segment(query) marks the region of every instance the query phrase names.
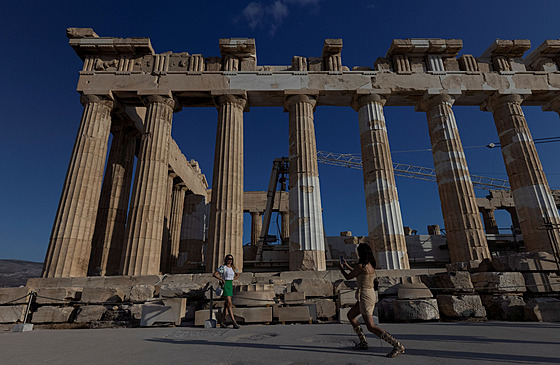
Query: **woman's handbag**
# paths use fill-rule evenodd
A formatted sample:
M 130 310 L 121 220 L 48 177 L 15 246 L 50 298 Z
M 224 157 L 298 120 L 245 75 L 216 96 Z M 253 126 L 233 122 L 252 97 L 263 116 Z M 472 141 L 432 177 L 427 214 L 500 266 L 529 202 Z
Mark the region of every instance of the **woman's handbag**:
M 214 291 L 215 291 L 216 298 L 217 297 L 221 297 L 223 293 L 223 289 L 220 284 L 220 286 L 216 287 Z

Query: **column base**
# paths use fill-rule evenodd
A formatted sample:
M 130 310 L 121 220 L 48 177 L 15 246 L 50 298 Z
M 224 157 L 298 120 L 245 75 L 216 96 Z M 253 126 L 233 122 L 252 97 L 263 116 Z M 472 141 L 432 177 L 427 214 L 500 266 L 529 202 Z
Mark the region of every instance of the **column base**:
M 289 271 L 326 271 L 325 251 L 313 250 L 299 250 L 297 251 L 289 251 Z
M 409 269 L 410 267 L 409 262 L 408 255 L 406 251 L 382 251 L 377 253 L 377 264 L 380 269 Z

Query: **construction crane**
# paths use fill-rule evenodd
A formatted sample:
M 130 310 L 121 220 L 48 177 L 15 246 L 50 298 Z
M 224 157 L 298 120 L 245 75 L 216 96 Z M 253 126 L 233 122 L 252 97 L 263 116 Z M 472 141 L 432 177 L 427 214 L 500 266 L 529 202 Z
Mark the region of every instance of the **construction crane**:
M 317 151 L 318 162 L 338 166 L 342 166 L 357 169 L 362 169 L 362 161 L 361 156 L 354 154 L 345 154 L 321 151 Z M 394 175 L 396 176 L 425 180 L 436 182 L 436 178 L 435 169 L 417 166 L 409 164 L 393 163 Z M 474 188 L 483 189 L 506 190 L 510 190 L 509 181 L 501 179 L 492 178 L 474 175 L 470 175 L 472 182 Z

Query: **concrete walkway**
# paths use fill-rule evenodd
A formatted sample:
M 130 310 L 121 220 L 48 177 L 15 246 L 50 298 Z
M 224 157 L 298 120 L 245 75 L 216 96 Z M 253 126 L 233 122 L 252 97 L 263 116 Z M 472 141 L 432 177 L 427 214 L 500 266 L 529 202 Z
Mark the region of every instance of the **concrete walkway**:
M 461 364 L 471 363 L 484 364 L 560 364 L 560 323 L 524 323 L 502 322 L 467 323 L 448 323 L 387 324 L 383 326 L 406 346 L 406 354 L 394 359 L 388 359 L 383 356 L 391 349 L 388 344 L 382 343 L 373 335 L 367 334 L 371 349 L 361 353 L 350 349 L 356 337 L 350 325 L 336 324 L 310 325 L 262 325 L 244 326 L 240 329 L 208 329 L 185 327 L 166 328 L 43 330 L 39 329 L 24 333 L 0 333 L 0 363 L 13 365 L 24 364 L 257 364 Z

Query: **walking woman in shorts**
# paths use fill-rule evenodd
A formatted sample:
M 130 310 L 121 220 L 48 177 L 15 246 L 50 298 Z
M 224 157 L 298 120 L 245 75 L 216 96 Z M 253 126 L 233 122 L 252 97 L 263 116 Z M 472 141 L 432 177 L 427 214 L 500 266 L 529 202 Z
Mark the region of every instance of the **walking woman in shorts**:
M 223 288 L 223 292 L 222 296 L 226 299 L 225 300 L 220 327 L 226 328 L 225 321 L 228 311 L 233 322 L 233 328 L 237 329 L 240 327 L 237 323 L 234 316 L 232 308 L 233 284 L 233 280 L 236 280 L 238 278 L 239 274 L 237 270 L 234 265 L 234 261 L 233 256 L 230 254 L 225 257 L 223 266 L 222 264 L 213 275 L 216 278 L 220 281 L 220 284 Z
M 371 247 L 367 244 L 359 244 L 358 249 L 358 263 L 355 267 L 351 267 L 343 258 L 340 264 L 340 270 L 346 280 L 357 278 L 358 288 L 356 294 L 357 303 L 350 309 L 347 315 L 348 319 L 356 332 L 360 342 L 353 348 L 359 350 L 368 350 L 368 345 L 367 340 L 361 327 L 356 318 L 361 314 L 368 330 L 393 346 L 393 350 L 385 356 L 392 358 L 404 353 L 405 349 L 402 344 L 387 332 L 374 324 L 373 315 L 374 308 L 377 301 L 376 293 L 374 289 L 375 270 L 376 262 Z M 346 268 L 351 269 L 350 273 L 345 272 Z

